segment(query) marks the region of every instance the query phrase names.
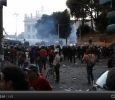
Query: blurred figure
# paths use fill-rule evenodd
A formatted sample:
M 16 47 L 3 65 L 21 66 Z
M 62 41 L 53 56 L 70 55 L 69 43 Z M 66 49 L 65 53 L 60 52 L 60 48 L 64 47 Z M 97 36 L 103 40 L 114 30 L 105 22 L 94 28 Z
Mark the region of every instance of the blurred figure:
M 74 63 L 74 65 L 76 61 L 75 60 L 76 50 L 74 46 L 71 46 L 70 59 L 71 64 L 73 61 Z
M 21 55 L 24 54 L 21 50 L 22 49 L 18 49 L 17 53 L 18 65 L 20 67 L 22 67 L 22 63 L 23 64 L 21 60 Z
M 46 47 L 42 47 L 40 51 L 41 58 L 44 69 L 45 70 L 46 70 L 46 66 L 47 56 L 47 52 L 45 48 Z
M 33 64 L 34 64 L 35 58 L 35 51 L 33 47 L 32 47 L 30 51 L 29 51 L 30 63 Z
M 54 52 L 52 48 L 50 48 L 48 52 L 49 58 L 49 63 L 52 64 L 53 64 L 54 56 Z
M 60 77 L 59 68 L 60 70 L 60 58 L 58 50 L 56 50 L 58 49 L 54 50 L 55 56 L 53 64 L 55 68 L 56 76 L 56 82 L 59 83 Z
M 4 51 L 4 56 L 5 60 L 9 60 L 9 50 L 7 45 Z
M 1 80 L 2 80 L 1 85 L 1 89 L 7 91 L 26 91 L 30 89 L 29 83 L 28 83 L 26 75 L 23 70 L 22 71 L 19 67 L 15 66 L 9 66 L 7 67 L 8 66 L 4 67 L 2 71 L 2 75 Z
M 87 51 L 86 49 L 86 54 L 85 52 L 84 56 L 82 60 L 85 60 L 86 64 L 87 73 L 88 77 L 87 75 L 88 81 L 88 85 L 91 85 L 91 81 L 92 83 L 93 85 L 94 79 L 93 72 L 93 68 L 95 63 L 96 62 L 90 63 L 91 61 L 89 60 L 93 59 L 95 62 L 96 59 L 95 55 L 90 53 L 92 52 L 88 49 Z
M 108 91 L 115 91 L 115 67 L 113 68 L 109 71 L 109 72 L 107 76 L 106 83 L 106 87 Z
M 21 62 L 22 64 L 22 68 L 23 70 L 30 65 L 30 63 L 26 58 L 26 54 L 22 54 L 20 57 Z
M 13 46 L 11 46 L 10 53 L 10 61 L 12 64 L 14 59 L 13 56 Z
M 36 65 L 37 66 L 39 66 L 39 70 L 41 74 L 42 72 L 42 66 L 43 68 L 41 56 L 39 50 L 40 49 L 36 49 L 35 57 Z
M 43 74 L 38 74 L 38 68 L 36 66 L 30 65 L 30 67 L 26 68 L 25 69 L 26 73 L 27 71 L 27 75 L 29 80 L 30 86 L 34 88 L 35 90 L 42 91 L 52 91 L 52 89 L 49 83 L 43 76 Z

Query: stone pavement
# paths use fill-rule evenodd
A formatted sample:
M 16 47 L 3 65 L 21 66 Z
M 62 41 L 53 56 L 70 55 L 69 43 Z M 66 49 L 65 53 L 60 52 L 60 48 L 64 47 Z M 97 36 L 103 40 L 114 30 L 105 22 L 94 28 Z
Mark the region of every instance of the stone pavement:
M 80 61 L 77 61 L 76 64 L 69 63 L 67 60 L 66 62 L 62 62 L 60 69 L 60 82 L 59 84 L 55 83 L 55 81 L 53 77 L 51 77 L 48 79 L 53 88 L 53 91 L 81 91 L 81 90 L 85 91 L 91 87 L 92 86 L 88 86 L 87 83 L 87 74 L 85 64 L 80 64 Z M 107 65 L 106 67 L 107 63 L 106 65 L 107 61 L 107 59 L 102 60 L 101 62 L 97 62 L 95 66 L 94 67 L 93 74 L 94 72 L 94 77 L 96 80 L 98 76 L 99 77 L 100 74 L 107 70 Z M 46 71 L 43 72 L 46 73 Z

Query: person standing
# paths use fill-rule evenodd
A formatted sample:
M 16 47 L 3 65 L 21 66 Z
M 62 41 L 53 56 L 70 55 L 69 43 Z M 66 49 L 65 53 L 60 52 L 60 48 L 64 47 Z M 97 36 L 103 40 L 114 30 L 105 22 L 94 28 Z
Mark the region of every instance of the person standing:
M 43 66 L 44 66 L 44 70 L 46 70 L 46 66 L 47 56 L 47 52 L 44 46 L 43 46 L 40 51 L 41 58 Z
M 60 77 L 59 68 L 60 70 L 60 58 L 58 50 L 54 50 L 55 56 L 53 64 L 55 68 L 56 76 L 56 82 L 59 83 Z
M 36 50 L 35 56 L 36 66 L 39 66 L 39 70 L 41 74 L 42 72 L 42 66 L 43 68 L 41 57 L 38 47 Z
M 85 51 L 87 52 L 85 53 L 83 59 L 81 60 L 85 60 L 86 64 L 87 76 L 88 81 L 88 85 L 91 85 L 91 81 L 93 85 L 94 80 L 93 69 L 96 59 L 95 55 L 93 53 L 92 55 L 89 49 Z M 92 63 L 90 63 L 91 61 L 92 59 Z

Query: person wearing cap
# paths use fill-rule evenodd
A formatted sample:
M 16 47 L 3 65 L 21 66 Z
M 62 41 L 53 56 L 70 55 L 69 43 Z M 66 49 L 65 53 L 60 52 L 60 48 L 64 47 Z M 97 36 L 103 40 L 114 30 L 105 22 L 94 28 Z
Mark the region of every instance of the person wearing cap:
M 43 76 L 43 74 L 38 74 L 38 67 L 37 67 L 33 65 L 28 66 L 30 67 L 25 68 L 26 74 L 27 72 L 27 78 L 28 76 L 30 86 L 34 88 L 34 90 L 41 91 L 52 91 L 52 89 L 49 83 Z
M 59 51 L 56 49 L 54 50 L 55 56 L 53 63 L 54 67 L 55 67 L 56 77 L 56 82 L 59 83 L 60 75 L 59 74 L 60 64 L 60 60 Z

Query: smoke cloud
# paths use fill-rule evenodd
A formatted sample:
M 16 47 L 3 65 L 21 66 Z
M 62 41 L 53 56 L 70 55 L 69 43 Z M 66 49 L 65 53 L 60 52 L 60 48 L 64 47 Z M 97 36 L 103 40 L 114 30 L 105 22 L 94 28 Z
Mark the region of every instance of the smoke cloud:
M 43 15 L 41 19 L 39 20 L 38 21 L 36 25 L 36 28 L 38 33 L 37 34 L 37 38 L 39 39 L 48 40 L 50 45 L 54 45 L 56 43 L 54 42 L 58 40 L 58 33 L 57 29 L 58 31 L 57 23 L 58 25 L 57 21 L 58 22 L 53 15 Z M 71 32 L 71 33 L 68 39 L 68 44 L 69 42 L 69 41 L 73 41 L 75 44 L 76 40 L 76 27 L 75 23 L 71 22 L 70 24 L 72 29 Z M 64 46 L 66 44 L 64 39 L 62 39 Z
M 76 23 L 72 23 L 70 24 L 72 29 L 71 32 L 71 33 L 68 39 L 70 41 L 72 41 L 72 43 L 76 43 L 76 37 L 77 39 L 76 34 L 76 29 L 77 31 Z

